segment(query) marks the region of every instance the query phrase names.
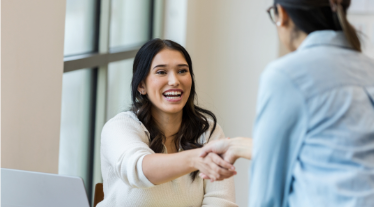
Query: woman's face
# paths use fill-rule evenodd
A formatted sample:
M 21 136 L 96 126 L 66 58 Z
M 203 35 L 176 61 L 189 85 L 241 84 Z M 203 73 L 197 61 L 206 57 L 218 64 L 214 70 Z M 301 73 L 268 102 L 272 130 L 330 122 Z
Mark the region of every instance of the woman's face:
M 190 73 L 189 66 L 182 53 L 178 51 L 169 49 L 163 49 L 154 57 L 151 66 L 150 71 L 144 83 L 141 84 L 138 89 L 143 95 L 147 94 L 148 98 L 153 103 L 153 110 L 157 110 L 159 112 L 172 114 L 175 113 L 181 113 L 190 95 L 192 83 L 192 78 Z

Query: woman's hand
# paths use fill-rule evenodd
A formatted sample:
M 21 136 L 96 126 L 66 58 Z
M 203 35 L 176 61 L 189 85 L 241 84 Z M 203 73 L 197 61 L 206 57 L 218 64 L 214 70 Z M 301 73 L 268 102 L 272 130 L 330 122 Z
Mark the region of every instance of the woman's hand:
M 233 164 L 236 160 L 237 159 L 239 158 L 237 154 L 233 149 L 231 145 L 231 141 L 228 137 L 227 139 L 216 140 L 208 143 L 202 149 L 201 157 L 205 157 L 206 155 L 210 153 L 214 153 L 220 155 L 225 161 Z
M 199 157 L 196 159 L 193 166 L 199 170 L 201 174 L 207 175 L 212 182 L 214 181 L 218 181 L 223 180 L 237 174 L 233 165 L 223 160 L 221 157 L 214 153 L 209 153 L 203 157 Z
M 252 138 L 239 137 L 238 138 L 217 140 L 210 142 L 202 148 L 202 150 L 200 156 L 203 157 L 213 153 L 218 154 L 222 157 L 225 161 L 233 164 L 238 158 L 243 157 L 241 158 L 251 159 L 252 153 Z M 202 172 L 198 175 L 204 179 L 211 179 L 211 177 L 203 172 Z

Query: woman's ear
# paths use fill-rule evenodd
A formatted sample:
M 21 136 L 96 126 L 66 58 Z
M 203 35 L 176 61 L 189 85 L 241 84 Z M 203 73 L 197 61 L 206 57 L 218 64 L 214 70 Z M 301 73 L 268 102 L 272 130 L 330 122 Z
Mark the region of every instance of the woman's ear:
M 138 89 L 139 93 L 142 95 L 146 95 L 147 91 L 146 93 L 146 89 L 144 81 L 143 81 L 139 84 Z
M 276 24 L 278 27 L 285 26 L 287 26 L 289 21 L 289 17 L 285 9 L 279 4 L 277 4 L 278 16 L 278 18 Z

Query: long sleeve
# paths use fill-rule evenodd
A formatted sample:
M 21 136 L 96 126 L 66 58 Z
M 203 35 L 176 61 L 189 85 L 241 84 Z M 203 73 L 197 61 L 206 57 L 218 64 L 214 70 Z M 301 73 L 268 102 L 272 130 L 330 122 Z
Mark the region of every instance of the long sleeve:
M 122 181 L 128 185 L 135 188 L 146 188 L 154 186 L 145 176 L 142 169 L 142 162 L 145 155 L 154 153 L 149 147 L 147 143 L 148 141 L 148 137 L 141 124 L 132 118 L 130 114 L 123 114 L 117 116 L 109 121 L 103 128 L 101 142 L 101 157 L 106 160 L 109 166 Z
M 303 138 L 306 133 L 306 110 L 304 96 L 285 74 L 275 68 L 267 68 L 264 72 L 261 77 L 259 94 L 257 106 L 257 115 L 254 132 L 254 141 L 253 158 L 250 181 L 250 197 L 249 201 L 250 207 L 286 207 L 288 194 L 289 194 L 293 167 L 299 151 Z
M 190 174 L 184 175 L 174 180 L 158 185 L 153 185 L 145 176 L 142 170 L 142 163 L 143 159 L 146 155 L 155 153 L 149 147 L 149 143 L 148 132 L 144 125 L 139 121 L 134 113 L 130 112 L 122 112 L 106 123 L 103 129 L 101 144 L 101 160 L 105 199 L 97 205 L 102 207 L 111 206 L 181 206 L 229 207 L 237 206 L 235 203 L 234 180 L 230 179 L 220 182 L 209 183 L 198 177 L 192 182 Z M 221 128 L 217 125 L 215 132 L 211 136 L 210 140 L 225 138 Z M 212 125 L 211 128 L 199 138 L 199 143 L 204 144 L 207 140 L 211 131 Z
M 235 194 L 234 177 L 229 178 L 222 181 L 217 181 L 212 183 L 210 180 L 204 180 L 204 195 L 202 207 L 237 207 L 237 204 L 235 204 Z M 217 124 L 216 128 L 209 140 L 210 141 L 226 138 L 225 137 L 224 133 L 221 127 Z M 206 140 L 208 137 L 207 135 Z

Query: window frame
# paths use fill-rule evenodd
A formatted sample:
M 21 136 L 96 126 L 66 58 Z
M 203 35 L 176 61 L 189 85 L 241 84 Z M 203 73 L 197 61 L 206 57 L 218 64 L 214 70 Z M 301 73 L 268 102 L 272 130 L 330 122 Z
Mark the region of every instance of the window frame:
M 111 9 L 111 0 L 96 0 L 95 22 L 94 35 L 94 52 L 76 55 L 64 56 L 64 73 L 89 68 L 93 69 L 93 82 L 91 85 L 93 95 L 91 101 L 90 99 L 92 117 L 90 125 L 90 145 L 89 150 L 90 158 L 89 162 L 90 174 L 88 180 L 88 189 L 86 189 L 88 198 L 91 204 L 93 203 L 95 184 L 102 181 L 100 159 L 100 137 L 102 128 L 106 121 L 107 93 L 109 63 L 134 58 L 139 49 L 145 42 L 132 47 L 123 47 L 109 48 L 110 29 Z M 163 25 L 163 14 L 164 0 L 149 0 L 150 2 L 149 12 L 150 12 L 148 41 L 156 36 L 161 36 L 160 31 L 162 31 Z M 155 24 L 162 28 L 154 28 Z
M 95 38 L 94 49 L 95 52 L 83 54 L 66 56 L 64 58 L 64 73 L 81 69 L 88 68 L 94 68 L 102 66 L 108 66 L 109 63 L 127 59 L 134 58 L 137 52 L 140 48 L 145 42 L 133 47 L 123 47 L 109 48 L 110 21 L 111 9 L 111 0 L 106 1 L 102 0 L 96 0 L 96 8 L 95 33 L 94 40 Z M 149 12 L 150 12 L 148 40 L 152 39 L 154 35 L 154 21 L 155 0 L 150 0 L 150 5 Z M 103 44 L 99 37 L 108 35 L 106 43 Z M 109 21 L 103 21 L 103 18 L 109 18 Z M 107 3 L 108 2 L 109 6 L 103 6 L 103 3 Z M 104 50 L 104 46 L 108 52 L 99 52 Z M 104 35 L 103 33 L 107 33 Z

